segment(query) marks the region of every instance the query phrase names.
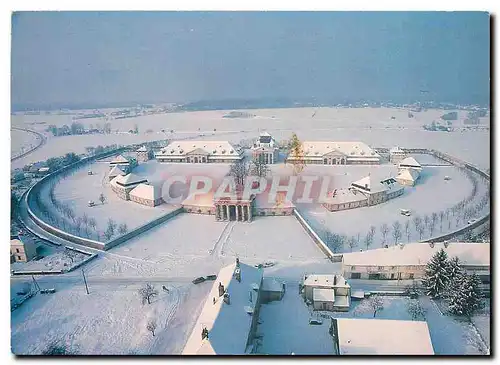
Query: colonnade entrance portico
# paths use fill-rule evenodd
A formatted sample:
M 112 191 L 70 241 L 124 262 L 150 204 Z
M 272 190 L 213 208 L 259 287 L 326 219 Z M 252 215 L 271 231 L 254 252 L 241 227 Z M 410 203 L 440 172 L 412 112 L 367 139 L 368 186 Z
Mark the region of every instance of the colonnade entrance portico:
M 231 221 L 243 221 L 252 222 L 252 209 L 251 202 L 223 202 L 215 204 L 216 210 L 216 220 Z

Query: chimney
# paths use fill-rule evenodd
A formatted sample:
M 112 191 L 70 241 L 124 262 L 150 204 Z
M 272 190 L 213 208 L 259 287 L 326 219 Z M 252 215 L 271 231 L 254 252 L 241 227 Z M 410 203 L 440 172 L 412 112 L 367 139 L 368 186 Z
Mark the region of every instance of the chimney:
M 224 303 L 228 304 L 229 306 L 230 302 L 230 297 L 228 293 L 226 293 L 228 292 L 224 293 L 223 298 Z
M 222 282 L 219 282 L 219 286 L 218 289 L 219 293 L 219 297 L 221 297 L 224 293 L 224 286 L 220 283 Z
M 239 267 L 235 269 L 234 275 L 235 279 L 239 282 L 241 282 L 241 271 Z

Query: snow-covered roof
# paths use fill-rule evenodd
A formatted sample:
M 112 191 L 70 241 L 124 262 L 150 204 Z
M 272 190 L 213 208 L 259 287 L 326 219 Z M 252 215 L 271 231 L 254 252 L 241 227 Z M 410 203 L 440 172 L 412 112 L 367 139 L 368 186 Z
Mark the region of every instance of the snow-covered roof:
M 209 154 L 213 158 L 229 158 L 234 157 L 239 158 L 242 151 L 236 148 L 230 143 L 227 141 L 195 141 L 192 140 L 188 141 L 173 141 L 166 147 L 161 150 L 161 152 L 156 154 L 158 157 L 167 156 L 174 156 L 172 157 L 184 156 L 196 150 L 204 151 L 205 154 Z
M 140 184 L 136 186 L 133 190 L 130 191 L 130 196 L 133 196 L 139 198 L 150 200 L 156 200 L 160 198 L 161 198 L 161 190 L 160 188 L 153 185 L 150 185 L 146 183 L 140 183 Z
M 349 285 L 343 276 L 339 275 L 327 274 L 311 274 L 306 277 L 303 283 L 304 286 L 321 287 L 327 288 L 340 287 L 349 287 Z M 336 279 L 336 285 L 333 284 Z
M 350 158 L 357 158 L 378 159 L 381 157 L 375 151 L 363 142 L 349 142 L 341 141 L 343 142 L 325 141 L 303 141 L 302 148 L 306 157 L 320 157 L 334 151 L 344 155 Z
M 116 156 L 110 163 L 111 164 L 120 164 L 129 163 L 130 161 L 129 159 L 120 154 L 121 155 Z
M 120 175 L 114 178 L 111 182 L 113 184 L 121 185 L 122 186 L 126 186 L 147 182 L 147 179 L 132 173 L 128 173 L 130 174 L 124 175 L 126 176 Z
M 322 288 L 314 288 L 313 291 L 313 301 L 317 301 L 334 302 L 335 300 L 335 294 L 334 289 Z
M 328 194 L 327 203 L 334 204 L 340 204 L 352 202 L 362 201 L 368 199 L 362 192 L 355 189 L 336 189 Z
M 146 152 L 148 151 L 146 147 L 145 146 L 146 145 L 141 146 L 136 152 Z
M 396 146 L 394 147 L 393 147 L 388 151 L 392 154 L 403 154 L 406 152 L 399 147 L 400 146 Z
M 388 178 L 380 181 L 373 182 L 371 176 L 369 175 L 361 179 L 353 182 L 352 182 L 351 186 L 364 192 L 371 194 L 377 193 L 385 190 L 392 191 L 398 190 L 403 188 L 399 183 L 395 182 L 390 183 L 388 182 L 392 179 Z
M 413 157 L 410 156 L 400 161 L 399 166 L 402 167 L 406 166 L 418 168 L 421 168 L 421 166 L 419 162 Z
M 361 187 L 367 190 L 371 190 L 371 178 L 370 176 L 366 176 L 359 180 L 353 182 L 352 185 L 360 186 Z
M 400 179 L 408 180 L 412 181 L 416 181 L 417 180 L 419 176 L 419 172 L 417 170 L 410 168 L 406 169 L 406 168 L 400 171 L 397 177 Z
M 241 355 L 245 353 L 252 322 L 252 315 L 247 312 L 252 312 L 257 301 L 258 292 L 252 288 L 256 285 L 260 287 L 262 279 L 262 270 L 253 267 L 240 262 L 241 282 L 237 281 L 233 276 L 236 268 L 236 262 L 221 269 L 212 287 L 202 310 L 182 352 L 185 355 L 213 355 L 217 354 L 228 355 Z M 219 282 L 223 285 L 230 297 L 230 304 L 224 303 L 223 297 L 219 297 Z M 202 339 L 201 333 L 204 326 L 208 331 L 208 339 Z M 214 305 L 213 298 L 217 299 Z
M 458 243 L 450 242 L 446 248 L 443 243 L 436 243 L 431 248 L 429 243 L 412 243 L 403 245 L 391 246 L 387 248 L 380 248 L 361 252 L 343 253 L 343 263 L 345 267 L 357 265 L 360 266 L 411 266 L 426 265 L 437 251 L 443 248 L 449 257 L 457 256 L 463 264 L 478 266 L 490 266 L 490 245 L 487 243 Z
M 110 170 L 109 175 L 111 177 L 115 177 L 119 175 L 125 175 L 125 172 L 121 169 L 119 165 L 116 165 Z
M 433 355 L 434 352 L 428 327 L 426 322 L 419 321 L 373 319 L 347 318 L 337 318 L 339 350 L 341 355 Z

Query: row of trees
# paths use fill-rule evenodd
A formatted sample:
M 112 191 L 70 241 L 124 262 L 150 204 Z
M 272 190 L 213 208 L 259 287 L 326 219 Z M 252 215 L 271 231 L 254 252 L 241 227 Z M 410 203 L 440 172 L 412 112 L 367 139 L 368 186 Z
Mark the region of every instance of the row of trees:
M 457 257 L 449 258 L 445 251 L 442 249 L 435 253 L 427 265 L 424 276 L 422 280 L 422 284 L 425 290 L 425 294 L 433 298 L 444 298 L 448 306 L 448 311 L 453 314 L 469 317 L 483 307 L 483 294 L 481 290 L 481 281 L 475 273 L 468 274 L 463 270 Z
M 108 134 L 111 133 L 111 123 L 105 123 L 101 126 L 98 122 L 95 127 L 91 123 L 88 130 L 85 127 L 82 123 L 74 121 L 76 122 L 72 122 L 70 126 L 66 125 L 66 124 L 61 127 L 57 127 L 56 125 L 49 125 L 46 130 L 47 131 L 53 134 L 53 136 L 78 135 L 90 133 L 104 133 Z M 137 130 L 138 134 L 138 127 L 133 131 Z

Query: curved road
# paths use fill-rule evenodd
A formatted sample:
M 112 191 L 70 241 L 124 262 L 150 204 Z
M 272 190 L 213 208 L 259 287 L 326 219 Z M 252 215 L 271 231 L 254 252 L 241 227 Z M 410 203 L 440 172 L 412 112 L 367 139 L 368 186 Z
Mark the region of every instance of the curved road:
M 15 127 L 11 127 L 11 130 L 17 130 L 26 132 L 34 134 L 38 137 L 40 143 L 29 150 L 17 156 L 11 158 L 11 162 L 26 156 L 27 155 L 33 152 L 42 146 L 46 143 L 46 137 L 42 134 L 33 130 L 23 128 Z

